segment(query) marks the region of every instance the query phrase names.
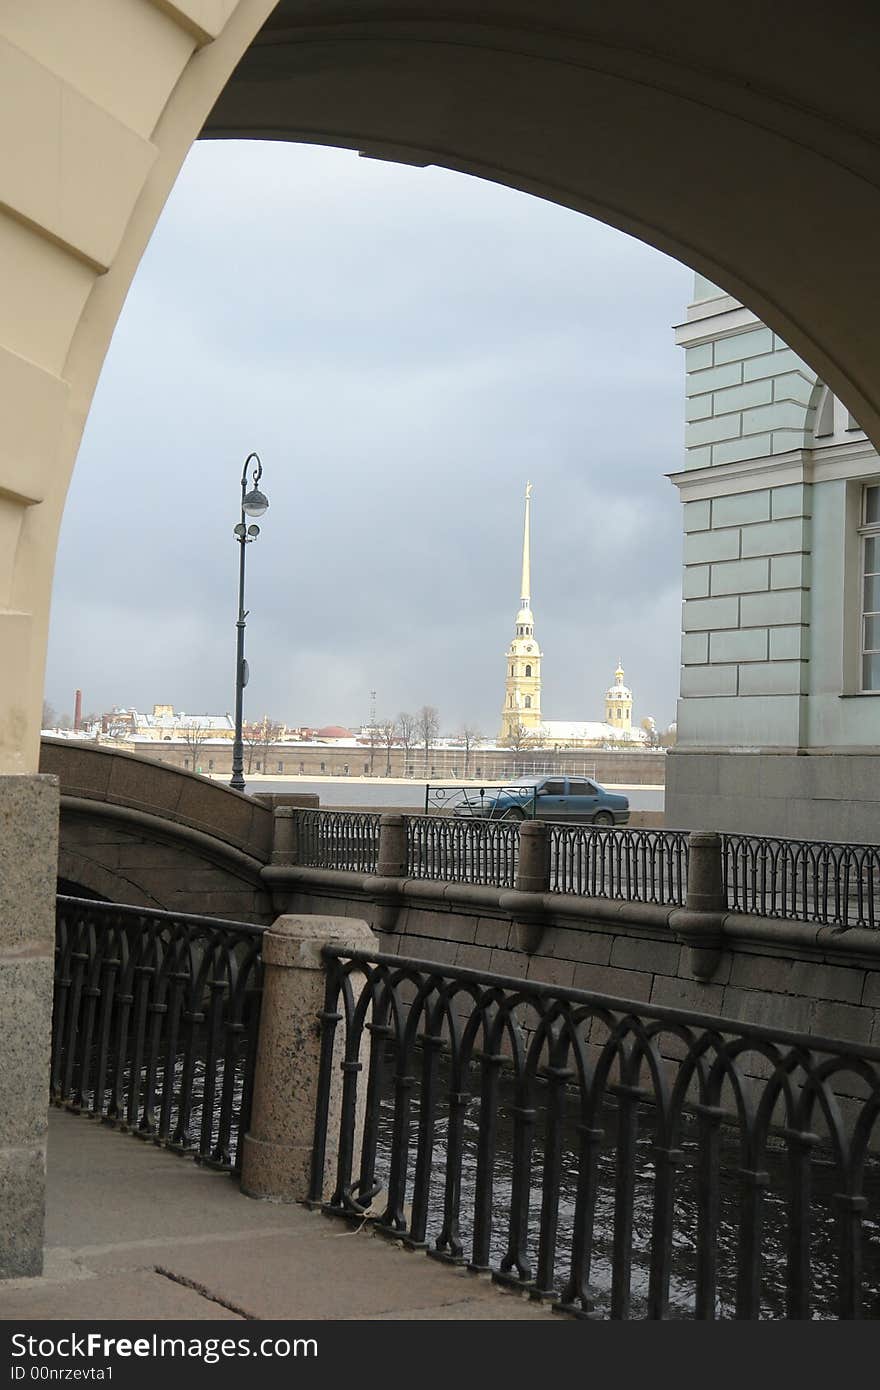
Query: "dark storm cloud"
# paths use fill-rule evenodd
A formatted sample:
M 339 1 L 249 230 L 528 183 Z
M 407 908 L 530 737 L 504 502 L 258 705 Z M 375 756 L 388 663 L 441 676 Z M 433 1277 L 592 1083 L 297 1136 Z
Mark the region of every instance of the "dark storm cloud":
M 689 297 L 690 273 L 652 250 L 567 210 L 482 182 L 436 170 L 414 170 L 309 147 L 216 143 L 194 149 L 138 273 L 108 357 L 72 486 L 57 567 L 47 695 L 66 709 L 78 684 L 89 707 L 168 702 L 192 712 L 230 707 L 236 590 L 235 520 L 241 463 L 251 448 L 261 452 L 271 504 L 260 540 L 248 553 L 250 712 L 300 723 L 365 720 L 374 688 L 380 714 L 434 702 L 449 731 L 467 719 L 495 733 L 503 689 L 503 657 L 518 601 L 522 495 L 527 476 L 534 482 L 532 598 L 545 660 L 544 712 L 550 718 L 596 718 L 618 657 L 635 689 L 637 717 L 673 718 L 678 666 L 680 528 L 677 495 L 663 475 L 681 466 L 683 368 L 670 329 Z

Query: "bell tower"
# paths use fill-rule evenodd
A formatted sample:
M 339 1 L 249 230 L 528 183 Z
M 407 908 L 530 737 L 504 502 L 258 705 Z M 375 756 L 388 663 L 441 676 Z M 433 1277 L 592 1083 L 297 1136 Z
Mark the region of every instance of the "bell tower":
M 500 738 L 502 742 L 516 736 L 517 731 L 523 729 L 536 734 L 542 725 L 540 703 L 541 679 L 541 652 L 534 636 L 534 620 L 530 603 L 530 503 L 532 486 L 529 481 L 526 486 L 520 607 L 516 617 L 515 634 L 508 649 L 504 702 Z

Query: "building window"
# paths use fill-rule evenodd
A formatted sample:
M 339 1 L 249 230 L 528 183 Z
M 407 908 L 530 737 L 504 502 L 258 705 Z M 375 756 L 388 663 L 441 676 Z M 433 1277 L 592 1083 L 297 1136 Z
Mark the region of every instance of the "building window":
M 526 694 L 524 703 L 526 709 L 531 709 L 531 696 L 527 695 Z
M 277 771 L 282 774 L 284 769 L 283 761 L 278 761 Z
M 209 759 L 208 766 L 209 771 L 213 771 L 214 767 L 214 761 L 213 759 Z
M 184 760 L 184 768 L 187 769 L 189 768 L 189 759 L 187 758 L 185 759 Z
M 325 763 L 322 761 L 320 764 L 320 772 L 325 772 Z
M 527 664 L 525 668 L 525 673 L 526 677 L 531 677 L 532 673 L 531 665 Z
M 260 761 L 256 761 L 256 770 L 258 773 L 262 771 L 262 766 Z
M 880 692 L 880 485 L 870 485 L 863 489 L 861 540 L 861 669 L 860 678 L 862 692 Z

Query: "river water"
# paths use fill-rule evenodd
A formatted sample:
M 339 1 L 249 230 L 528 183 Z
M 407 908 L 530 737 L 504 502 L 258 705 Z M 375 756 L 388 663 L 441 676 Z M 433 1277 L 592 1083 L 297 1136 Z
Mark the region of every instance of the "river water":
M 335 777 L 312 779 L 301 777 L 274 778 L 261 776 L 247 777 L 246 791 L 252 795 L 258 793 L 294 792 L 317 793 L 322 807 L 359 807 L 380 809 L 386 807 L 409 807 L 425 809 L 425 783 L 410 779 Z M 662 811 L 664 807 L 664 787 L 620 785 L 612 789 L 627 795 L 632 811 Z

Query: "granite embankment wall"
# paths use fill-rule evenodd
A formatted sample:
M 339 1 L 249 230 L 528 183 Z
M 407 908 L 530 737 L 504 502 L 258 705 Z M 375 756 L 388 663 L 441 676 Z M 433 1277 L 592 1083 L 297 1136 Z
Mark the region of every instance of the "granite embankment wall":
M 278 911 L 354 917 L 366 920 L 377 934 L 383 950 L 426 960 L 582 989 L 663 1007 L 678 1008 L 818 1037 L 842 1039 L 860 1046 L 880 1045 L 880 932 L 857 927 L 844 931 L 815 924 L 730 913 L 719 906 L 717 888 L 701 871 L 692 839 L 687 907 L 618 901 L 544 892 L 407 878 L 388 872 L 401 864 L 380 848 L 379 873 L 370 875 L 275 862 L 263 872 Z M 767 1060 L 754 1054 L 742 1064 L 746 1075 L 767 1076 Z M 838 1088 L 841 1107 L 861 1090 L 856 1076 Z M 398 817 L 383 817 L 383 832 Z M 520 885 L 528 884 L 528 873 L 517 878 Z
M 596 991 L 613 996 L 871 1045 L 880 1045 L 880 931 L 757 917 L 723 910 L 718 877 L 710 883 L 700 869 L 707 851 L 692 836 L 687 906 L 584 897 L 545 891 L 548 881 L 532 850 L 541 843 L 543 826 L 523 824 L 515 889 L 407 877 L 404 820 L 390 813 L 382 817 L 376 874 L 304 866 L 297 861 L 297 809 L 288 798 L 267 798 L 269 805 L 186 773 L 111 750 L 65 750 L 46 749 L 44 770 L 61 775 L 62 808 L 60 870 L 65 878 L 111 900 L 265 923 L 286 911 L 364 918 L 378 933 L 383 949 L 424 959 Z

